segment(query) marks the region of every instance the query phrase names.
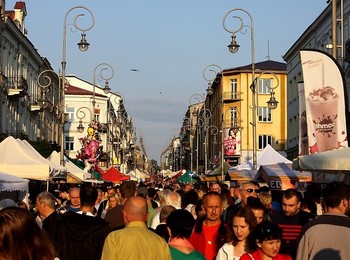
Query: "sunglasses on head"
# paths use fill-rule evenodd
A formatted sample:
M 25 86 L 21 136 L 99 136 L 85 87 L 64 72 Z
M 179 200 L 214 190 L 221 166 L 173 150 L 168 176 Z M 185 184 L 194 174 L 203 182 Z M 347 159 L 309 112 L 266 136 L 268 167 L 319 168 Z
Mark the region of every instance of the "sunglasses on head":
M 249 193 L 254 193 L 252 192 L 259 193 L 259 189 L 247 189 L 245 190 Z

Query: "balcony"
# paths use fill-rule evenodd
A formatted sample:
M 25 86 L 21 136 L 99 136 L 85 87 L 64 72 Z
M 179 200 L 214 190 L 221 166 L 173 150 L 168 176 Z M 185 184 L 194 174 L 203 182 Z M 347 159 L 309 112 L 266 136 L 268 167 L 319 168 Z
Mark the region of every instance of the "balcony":
M 41 110 L 41 106 L 39 104 L 33 103 L 34 104 L 30 104 L 29 109 L 30 112 L 40 112 Z
M 23 76 L 15 76 L 13 77 L 9 77 L 5 78 L 6 90 L 6 92 L 8 96 L 17 97 L 22 97 L 26 95 L 27 95 L 28 86 L 27 81 Z
M 231 128 L 235 126 L 234 123 L 234 119 L 230 120 L 231 119 L 225 119 L 227 120 L 223 120 L 223 127 L 226 128 Z M 242 128 L 241 123 L 239 119 L 237 119 L 237 123 L 236 127 L 240 128 L 238 129 L 243 129 L 243 126 Z
M 229 91 L 231 92 L 223 92 L 223 102 L 226 103 L 230 103 L 238 101 L 242 100 L 241 99 L 241 92 L 233 92 Z

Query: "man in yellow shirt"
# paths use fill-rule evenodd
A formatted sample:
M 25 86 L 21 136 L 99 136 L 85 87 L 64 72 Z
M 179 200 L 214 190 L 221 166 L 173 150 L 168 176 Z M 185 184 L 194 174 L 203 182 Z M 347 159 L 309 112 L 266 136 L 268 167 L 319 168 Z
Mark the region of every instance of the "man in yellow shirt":
M 169 248 L 164 239 L 148 229 L 146 225 L 148 214 L 148 208 L 146 199 L 138 196 L 134 196 L 126 200 L 123 211 L 124 221 L 126 225 L 124 229 L 118 230 L 110 233 L 106 239 L 104 245 L 101 260 L 108 260 L 123 259 L 128 260 L 135 259 L 144 260 L 148 259 L 171 260 L 171 256 Z

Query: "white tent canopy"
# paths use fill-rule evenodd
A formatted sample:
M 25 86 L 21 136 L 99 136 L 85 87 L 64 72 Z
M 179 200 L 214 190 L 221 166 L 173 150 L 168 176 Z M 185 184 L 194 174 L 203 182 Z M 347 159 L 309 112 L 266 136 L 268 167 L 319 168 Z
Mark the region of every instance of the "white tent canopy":
M 293 169 L 304 171 L 308 171 L 312 172 L 314 182 L 321 183 L 326 183 L 334 181 L 341 181 L 350 184 L 350 148 L 343 148 L 335 150 L 327 151 L 319 153 L 300 156 L 293 161 Z
M 28 192 L 29 188 L 28 186 L 29 180 L 17 177 L 7 173 L 1 172 L 0 173 L 0 191 L 7 190 L 12 190 L 23 191 Z
M 258 170 L 261 165 L 267 165 L 279 163 L 291 163 L 293 162 L 289 160 L 283 156 L 275 150 L 269 145 L 267 145 L 259 155 L 257 158 L 257 168 Z M 231 170 L 252 170 L 253 168 L 253 162 L 254 161 L 250 160 L 249 161 L 241 164 L 230 169 Z
M 350 172 L 350 148 L 336 149 L 338 150 L 327 151 L 315 154 L 312 154 L 301 156 L 294 160 L 293 164 L 293 168 L 299 170 L 311 171 L 316 172 L 332 172 L 334 173 L 342 171 L 346 171 Z
M 33 154 L 33 157 L 43 162 L 44 163 L 49 163 L 50 169 L 50 177 L 62 177 L 66 176 L 67 172 L 67 170 L 65 167 L 61 166 L 59 161 L 57 162 L 52 161 L 48 160 L 41 155 L 38 151 L 33 148 L 29 142 L 25 140 L 16 139 L 23 147 L 25 149 L 30 153 Z
M 66 157 L 64 157 L 65 163 L 65 167 L 67 168 L 67 172 L 71 174 L 75 177 L 82 181 L 86 180 L 85 179 L 84 176 L 85 172 L 77 166 Z M 49 157 L 47 159 L 51 162 L 59 163 L 60 161 L 60 155 L 58 152 L 54 151 L 53 151 Z
M 35 158 L 25 149 L 11 135 L 4 140 L 0 144 L 0 171 L 8 173 L 17 177 L 28 179 L 41 180 L 47 181 L 50 177 L 50 167 L 48 162 L 44 162 Z
M 127 173 L 127 174 L 130 178 L 130 180 L 135 181 L 139 181 L 139 179 L 136 175 L 135 171 L 132 170 Z

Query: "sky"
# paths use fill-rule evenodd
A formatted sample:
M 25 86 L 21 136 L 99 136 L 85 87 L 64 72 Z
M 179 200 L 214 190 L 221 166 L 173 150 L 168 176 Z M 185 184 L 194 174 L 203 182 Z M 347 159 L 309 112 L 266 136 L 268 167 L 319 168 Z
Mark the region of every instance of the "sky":
M 127 111 L 132 116 L 138 139 L 142 134 L 148 158 L 159 161 L 161 154 L 170 143 L 172 138 L 178 135 L 192 94 L 204 94 L 208 83 L 203 77 L 203 71 L 209 64 L 215 64 L 224 69 L 251 64 L 251 45 L 250 32 L 237 34 L 236 40 L 241 47 L 236 55 L 229 53 L 227 46 L 231 40 L 231 35 L 225 31 L 222 24 L 225 14 L 233 9 L 240 8 L 246 10 L 253 18 L 255 62 L 260 62 L 268 59 L 283 62 L 283 56 L 306 29 L 321 13 L 327 5 L 325 0 L 177 0 L 39 0 L 22 1 L 26 2 L 27 14 L 25 25 L 28 32 L 27 36 L 41 55 L 46 57 L 55 71 L 60 72 L 63 48 L 63 37 L 64 17 L 71 8 L 77 6 L 84 6 L 93 13 L 95 24 L 85 35 L 90 44 L 89 51 L 80 53 L 76 45 L 80 40 L 80 31 L 74 32 L 67 28 L 66 74 L 73 74 L 80 78 L 92 82 L 94 68 L 101 63 L 107 63 L 113 67 L 115 74 L 109 83 L 112 91 L 122 93 Z M 79 18 L 79 25 L 86 28 L 91 22 L 89 15 Z M 236 12 L 229 16 L 239 15 L 247 24 L 251 24 L 243 12 Z M 13 9 L 16 0 L 6 0 L 6 10 Z M 71 11 L 67 19 L 67 24 L 73 23 L 76 12 Z M 238 25 L 228 22 L 228 26 L 235 30 Z M 104 82 L 95 82 L 102 85 Z

